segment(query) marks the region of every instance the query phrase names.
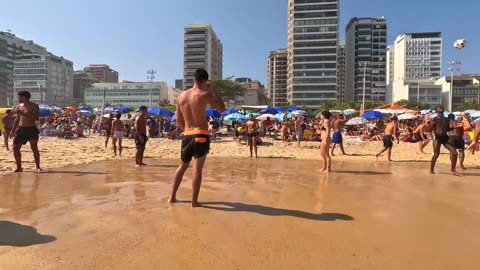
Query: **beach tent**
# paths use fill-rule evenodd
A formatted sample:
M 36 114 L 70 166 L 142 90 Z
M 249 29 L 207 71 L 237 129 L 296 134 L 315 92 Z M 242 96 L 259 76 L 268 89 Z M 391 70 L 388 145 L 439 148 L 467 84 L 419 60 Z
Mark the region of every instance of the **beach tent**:
M 225 110 L 222 114 L 222 116 L 226 116 L 234 113 L 238 113 L 238 111 L 232 108 L 230 109 Z
M 242 121 L 244 122 L 248 120 L 248 117 L 242 114 L 238 113 L 235 113 L 225 116 L 223 120 L 226 121 Z
M 212 116 L 216 118 L 217 118 L 221 117 L 221 113 L 216 110 L 212 108 L 207 108 L 206 113 L 206 117 L 210 117 Z
M 266 121 L 267 119 L 268 118 L 273 121 L 276 119 L 275 115 L 271 114 L 263 114 L 259 116 L 256 119 L 260 121 Z
M 280 112 L 278 111 L 274 108 L 268 107 L 266 108 L 261 110 L 260 113 L 265 114 L 275 114 Z
M 350 119 L 345 125 L 351 126 L 354 125 L 364 125 L 368 123 L 369 121 L 366 119 L 362 117 L 357 117 Z
M 162 116 L 166 116 L 171 117 L 175 114 L 174 113 L 168 110 L 163 108 L 153 107 L 152 108 L 148 108 L 147 111 L 149 115 Z
M 369 111 L 365 113 L 361 116 L 364 118 L 368 120 L 374 119 L 377 118 L 383 118 L 384 116 L 384 114 L 380 112 L 376 111 Z

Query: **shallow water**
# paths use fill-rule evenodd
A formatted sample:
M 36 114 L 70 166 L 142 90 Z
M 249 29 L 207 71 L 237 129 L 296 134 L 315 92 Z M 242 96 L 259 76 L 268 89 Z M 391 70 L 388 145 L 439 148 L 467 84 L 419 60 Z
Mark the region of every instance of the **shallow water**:
M 209 159 L 204 170 L 204 180 L 200 197 L 204 207 L 192 210 L 188 204 L 191 194 L 191 171 L 187 172 L 179 194 L 180 203 L 170 206 L 167 202 L 177 161 L 167 160 L 149 160 L 150 166 L 137 169 L 128 161 L 100 162 L 51 170 L 44 174 L 27 173 L 0 177 L 0 260 L 4 269 L 50 268 L 75 269 L 296 269 L 480 269 L 480 237 L 478 233 L 480 226 L 480 168 L 468 170 L 463 178 L 455 178 L 447 174 L 429 175 L 429 163 L 357 163 L 333 162 L 334 173 L 327 175 L 320 172 L 321 162 L 290 159 Z M 439 165 L 440 172 L 448 172 L 448 166 Z

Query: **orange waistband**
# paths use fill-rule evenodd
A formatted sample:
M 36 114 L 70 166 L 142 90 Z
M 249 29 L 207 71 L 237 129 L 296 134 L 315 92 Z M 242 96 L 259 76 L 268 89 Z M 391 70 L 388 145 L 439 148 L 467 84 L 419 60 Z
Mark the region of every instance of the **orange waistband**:
M 186 130 L 188 131 L 184 131 L 184 135 L 186 136 L 195 135 L 210 135 L 210 132 L 207 130 Z

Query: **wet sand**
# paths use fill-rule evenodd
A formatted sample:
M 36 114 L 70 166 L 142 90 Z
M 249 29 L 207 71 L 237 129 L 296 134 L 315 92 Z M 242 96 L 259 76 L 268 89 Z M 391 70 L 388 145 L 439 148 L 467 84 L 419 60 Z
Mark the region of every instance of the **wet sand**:
M 52 170 L 44 174 L 28 174 L 0 176 L 0 269 L 480 269 L 480 181 L 480 168 L 469 170 L 462 179 L 443 174 L 433 176 L 428 173 L 428 163 L 352 163 L 334 162 L 334 173 L 327 175 L 319 173 L 320 165 L 318 161 L 274 158 L 266 159 L 229 159 L 213 158 L 208 160 L 204 172 L 205 176 L 200 199 L 204 204 L 202 208 L 192 209 L 188 202 L 191 195 L 191 170 L 187 173 L 178 197 L 184 202 L 169 206 L 167 201 L 177 161 L 148 159 L 151 166 L 137 169 L 128 161 L 104 161 Z M 440 171 L 448 171 L 447 165 L 439 165 Z

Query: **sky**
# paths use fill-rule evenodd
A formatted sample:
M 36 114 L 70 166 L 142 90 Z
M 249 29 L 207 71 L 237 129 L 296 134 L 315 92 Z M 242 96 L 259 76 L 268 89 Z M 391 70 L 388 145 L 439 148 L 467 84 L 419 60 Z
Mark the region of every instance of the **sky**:
M 55 54 L 73 61 L 76 71 L 90 64 L 107 64 L 120 73 L 120 80 L 146 81 L 147 71 L 152 68 L 157 71 L 156 79 L 174 85 L 174 80 L 183 78 L 183 28 L 190 23 L 207 22 L 212 24 L 224 47 L 224 77 L 249 77 L 265 83 L 267 71 L 267 58 L 270 51 L 287 47 L 287 0 L 135 0 L 90 0 L 76 1 L 54 0 L 24 0 L 20 1 L 0 0 L 2 11 L 0 18 L 0 31 L 10 30 L 19 37 L 29 40 L 33 40 Z M 340 38 L 344 39 L 346 23 L 353 17 L 386 17 L 388 21 L 388 40 L 391 45 L 398 35 L 409 32 L 442 32 L 444 40 L 443 57 L 444 66 L 443 73 L 448 74 L 448 60 L 462 60 L 461 73 L 480 73 L 480 37 L 478 16 L 480 16 L 480 1 L 472 0 L 457 1 L 437 0 L 341 0 Z M 453 43 L 458 39 L 468 40 L 467 48 L 463 50 L 453 49 Z

